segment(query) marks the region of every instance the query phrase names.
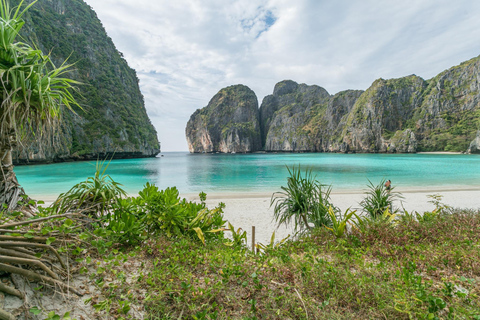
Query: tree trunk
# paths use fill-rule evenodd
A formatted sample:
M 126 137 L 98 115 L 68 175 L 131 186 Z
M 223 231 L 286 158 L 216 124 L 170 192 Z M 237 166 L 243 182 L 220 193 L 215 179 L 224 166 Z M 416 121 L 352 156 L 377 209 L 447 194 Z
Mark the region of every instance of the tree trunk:
M 0 211 L 7 206 L 7 211 L 13 211 L 18 209 L 24 205 L 25 199 L 21 196 L 25 195 L 25 191 L 20 187 L 13 169 L 14 167 L 12 161 L 12 147 L 11 143 L 0 143 L 0 204 L 4 207 L 0 209 Z

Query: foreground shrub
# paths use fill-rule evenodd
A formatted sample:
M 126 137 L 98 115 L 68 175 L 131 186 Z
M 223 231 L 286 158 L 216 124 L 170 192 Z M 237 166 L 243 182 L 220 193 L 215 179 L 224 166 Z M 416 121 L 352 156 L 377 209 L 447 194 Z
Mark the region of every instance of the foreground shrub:
M 282 186 L 282 192 L 273 193 L 271 200 L 271 206 L 274 206 L 274 217 L 277 223 L 287 225 L 293 221 L 295 230 L 303 230 L 311 228 L 309 223 L 312 223 L 315 227 L 330 226 L 332 222 L 328 211 L 330 207 L 334 210 L 338 211 L 330 202 L 331 187 L 323 185 L 317 181 L 311 170 L 306 170 L 303 175 L 299 167 L 291 169 L 287 167 L 289 174 L 286 187 Z
M 143 190 L 139 192 L 139 196 L 120 200 L 116 202 L 111 213 L 107 214 L 104 219 L 105 228 L 111 232 L 111 236 L 118 242 L 133 244 L 139 242 L 147 236 L 164 234 L 168 237 L 187 235 L 196 237 L 204 243 L 206 239 L 213 237 L 223 237 L 223 227 L 226 222 L 223 218 L 223 203 L 210 211 L 204 203 L 189 202 L 185 199 L 180 199 L 178 190 L 174 187 L 163 190 L 159 190 L 157 186 L 147 183 Z
M 163 319 L 167 313 L 171 319 L 183 318 L 212 319 L 438 319 L 478 319 L 480 315 L 479 284 L 479 263 L 480 255 L 477 246 L 480 240 L 479 232 L 480 214 L 462 211 L 449 215 L 441 215 L 429 225 L 417 222 L 406 225 L 389 223 L 385 220 L 371 220 L 363 234 L 356 231 L 339 240 L 324 228 L 319 228 L 292 241 L 286 241 L 276 247 L 272 238 L 262 254 L 254 254 L 239 246 L 227 247 L 213 241 L 204 246 L 195 246 L 191 239 L 186 238 L 176 241 L 163 237 L 148 243 L 154 267 L 143 277 L 138 285 L 147 288 L 149 299 L 144 303 L 150 319 Z
M 377 218 L 377 217 L 382 215 L 388 208 L 393 214 L 396 210 L 393 209 L 393 200 L 404 198 L 399 193 L 393 192 L 394 186 L 389 189 L 385 186 L 385 180 L 380 181 L 380 183 L 376 186 L 369 180 L 368 190 L 366 193 L 366 197 L 362 200 L 360 204 L 364 211 L 373 219 Z

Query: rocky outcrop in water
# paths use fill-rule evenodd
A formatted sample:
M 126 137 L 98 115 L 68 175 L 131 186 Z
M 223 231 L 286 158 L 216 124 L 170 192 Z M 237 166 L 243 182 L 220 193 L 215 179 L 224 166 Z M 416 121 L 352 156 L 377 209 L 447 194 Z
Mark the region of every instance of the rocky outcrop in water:
M 52 136 L 36 137 L 26 142 L 16 150 L 16 163 L 27 163 L 95 159 L 113 155 L 117 158 L 150 157 L 159 153 L 160 147 L 156 132 L 147 115 L 142 94 L 139 88 L 139 81 L 134 70 L 129 67 L 121 54 L 117 50 L 91 7 L 82 1 L 51 0 L 37 2 L 27 13 L 23 36 L 27 42 L 36 44 L 45 53 L 50 53 L 55 65 L 60 65 L 68 58 L 70 63 L 75 63 L 74 70 L 68 76 L 84 84 L 79 86 L 79 93 L 76 97 L 83 110 L 77 109 L 76 114 L 65 112 L 60 129 Z M 19 0 L 11 0 L 11 5 L 17 5 Z
M 346 90 L 332 96 L 324 89 L 315 85 L 298 84 L 290 79 L 277 83 L 272 94 L 265 97 L 258 111 L 260 124 L 258 133 L 261 137 L 261 149 L 252 147 L 250 151 L 262 150 L 269 151 L 357 152 L 408 153 L 420 151 L 461 151 L 478 152 L 479 138 L 476 133 L 480 125 L 480 56 L 445 71 L 428 81 L 414 75 L 396 79 L 378 79 L 366 91 L 356 90 Z M 195 146 L 208 138 L 203 132 L 196 137 L 186 134 L 190 145 Z M 211 149 L 192 147 L 191 152 L 209 151 Z M 203 122 L 209 122 L 209 117 L 204 114 Z
M 192 153 L 215 152 L 229 153 L 236 152 L 251 152 L 259 150 L 261 146 L 260 129 L 258 115 L 258 103 L 257 98 L 254 92 L 246 86 L 242 85 L 236 85 L 222 89 L 213 97 L 205 108 L 197 110 L 189 119 L 186 129 L 186 136 L 189 149 Z

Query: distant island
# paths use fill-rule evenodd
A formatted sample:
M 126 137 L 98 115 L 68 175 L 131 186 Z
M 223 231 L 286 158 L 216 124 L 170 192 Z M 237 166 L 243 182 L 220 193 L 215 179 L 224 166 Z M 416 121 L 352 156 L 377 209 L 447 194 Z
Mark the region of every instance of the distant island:
M 289 79 L 276 84 L 272 95 L 265 96 L 259 109 L 256 94 L 245 85 L 235 85 L 222 89 L 214 96 L 206 107 L 195 111 L 186 125 L 186 139 L 191 153 L 238 153 L 264 151 L 269 152 L 333 152 L 356 153 L 412 153 L 422 151 L 446 151 L 480 153 L 480 56 L 446 70 L 428 81 L 414 75 L 396 79 L 378 79 L 366 90 L 346 90 L 331 96 L 322 86 L 299 84 Z
M 58 67 L 66 60 L 74 65 L 74 71 L 67 76 L 81 82 L 76 99 L 84 110 L 76 109 L 76 113 L 65 112 L 60 130 L 52 137 L 31 137 L 15 150 L 13 162 L 17 164 L 40 163 L 94 159 L 107 157 L 130 158 L 153 157 L 161 151 L 156 132 L 147 115 L 136 72 L 129 67 L 123 56 L 115 47 L 93 9 L 83 1 L 40 1 L 23 16 L 27 23 L 22 30 L 23 41 L 37 45 L 44 53 L 50 53 L 53 60 Z M 20 1 L 15 0 L 12 6 Z

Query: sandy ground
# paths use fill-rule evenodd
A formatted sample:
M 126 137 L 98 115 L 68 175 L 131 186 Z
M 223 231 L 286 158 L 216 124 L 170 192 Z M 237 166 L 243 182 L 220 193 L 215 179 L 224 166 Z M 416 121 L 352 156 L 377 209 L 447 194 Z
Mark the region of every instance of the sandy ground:
M 272 234 L 275 230 L 277 240 L 287 237 L 289 234 L 293 235 L 293 226 L 286 227 L 281 225 L 278 229 L 273 219 L 273 208 L 270 207 L 271 194 L 216 194 L 209 194 L 206 203 L 211 209 L 220 202 L 224 202 L 226 205 L 224 212 L 225 218 L 236 228 L 241 228 L 247 232 L 249 244 L 251 241 L 251 236 L 252 226 L 255 226 L 255 237 L 257 242 L 265 243 L 269 242 Z M 443 196 L 442 202 L 450 206 L 457 208 L 467 208 L 480 209 L 480 188 L 476 190 L 400 190 L 404 198 L 402 201 L 397 200 L 393 206 L 399 208 L 404 208 L 408 211 L 414 211 L 421 212 L 430 211 L 435 208 L 428 195 L 439 194 Z M 340 208 L 344 212 L 347 208 L 358 209 L 360 203 L 364 196 L 362 191 L 350 192 L 332 193 L 331 197 L 332 203 Z M 198 200 L 198 197 L 192 196 L 186 196 L 190 200 Z

